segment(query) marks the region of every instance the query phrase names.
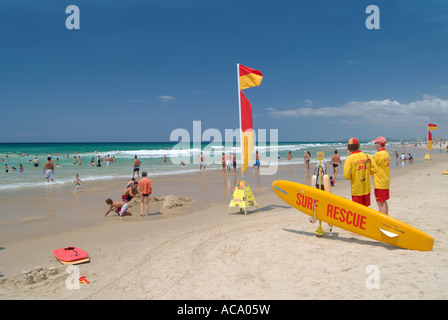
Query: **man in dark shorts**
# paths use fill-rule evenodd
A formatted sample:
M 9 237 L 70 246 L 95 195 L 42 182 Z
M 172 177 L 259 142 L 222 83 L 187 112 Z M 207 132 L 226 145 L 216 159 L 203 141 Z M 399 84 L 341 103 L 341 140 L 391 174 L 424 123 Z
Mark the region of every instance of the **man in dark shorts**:
M 334 179 L 335 181 L 338 173 L 338 166 L 342 164 L 342 162 L 339 155 L 337 149 L 336 151 L 335 149 L 334 154 L 331 158 L 330 165 L 332 164 L 333 165 Z
M 133 176 L 134 178 L 136 171 L 138 176 L 139 177 L 140 177 L 139 173 L 139 169 L 141 162 L 137 159 L 137 155 L 136 154 L 134 158 L 133 171 Z

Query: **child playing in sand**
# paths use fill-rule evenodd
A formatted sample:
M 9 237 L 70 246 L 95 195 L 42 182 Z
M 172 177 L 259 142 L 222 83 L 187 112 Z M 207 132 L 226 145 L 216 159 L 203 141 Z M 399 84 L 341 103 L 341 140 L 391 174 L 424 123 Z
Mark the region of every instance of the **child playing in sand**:
M 74 181 L 73 179 L 73 184 L 75 184 L 75 192 L 77 192 L 81 187 L 82 180 L 79 178 L 79 174 L 76 174 Z
M 105 217 L 107 216 L 110 211 L 115 210 L 116 214 L 117 212 L 119 216 L 133 215 L 129 212 L 127 212 L 128 207 L 128 203 L 121 201 L 113 201 L 113 200 L 109 198 L 104 201 L 111 207 L 109 209 L 104 216 Z
M 131 180 L 127 183 L 126 188 L 130 188 L 131 187 L 136 183 L 135 180 L 136 180 L 135 178 L 131 178 Z

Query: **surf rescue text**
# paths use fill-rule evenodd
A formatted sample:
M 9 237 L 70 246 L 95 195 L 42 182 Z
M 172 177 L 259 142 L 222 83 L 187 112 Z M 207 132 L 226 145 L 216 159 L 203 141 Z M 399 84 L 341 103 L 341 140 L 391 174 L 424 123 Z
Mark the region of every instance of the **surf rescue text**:
M 343 207 L 336 206 L 331 204 L 327 204 L 326 213 L 327 216 L 340 222 L 349 225 L 351 225 L 360 229 L 365 230 L 365 225 L 367 222 L 367 217 L 353 211 L 347 209 Z M 319 200 L 306 195 L 299 192 L 297 195 L 297 199 L 296 203 L 297 205 L 309 210 L 314 211 L 314 206 L 318 207 Z

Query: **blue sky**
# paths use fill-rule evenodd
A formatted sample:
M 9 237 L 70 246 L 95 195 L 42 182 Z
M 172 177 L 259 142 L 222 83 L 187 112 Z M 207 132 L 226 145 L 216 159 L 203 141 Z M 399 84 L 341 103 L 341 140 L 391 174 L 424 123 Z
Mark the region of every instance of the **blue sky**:
M 438 124 L 439 129 L 432 133 L 437 137 L 448 137 L 448 1 L 390 0 L 254 1 L 172 0 L 38 0 L 2 0 L 0 7 L 0 101 L 1 111 L 0 142 L 74 142 L 169 141 L 171 132 L 178 127 L 192 132 L 193 121 L 202 120 L 202 129 L 215 128 L 222 131 L 239 127 L 236 70 L 237 62 L 263 72 L 262 86 L 245 90 L 245 94 L 252 103 L 255 129 L 278 129 L 280 141 L 313 141 L 346 140 L 353 136 L 363 139 L 373 139 L 380 135 L 395 139 L 426 136 L 427 122 Z M 364 24 L 368 16 L 365 12 L 368 5 L 377 5 L 380 10 L 380 30 L 368 30 Z M 77 5 L 80 11 L 80 30 L 68 30 L 64 24 L 69 15 L 64 12 L 69 5 Z

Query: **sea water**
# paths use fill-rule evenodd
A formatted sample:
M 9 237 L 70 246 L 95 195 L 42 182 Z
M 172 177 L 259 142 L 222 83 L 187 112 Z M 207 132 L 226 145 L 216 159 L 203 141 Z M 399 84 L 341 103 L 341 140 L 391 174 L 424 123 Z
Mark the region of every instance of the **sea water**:
M 237 159 L 237 171 L 240 167 L 241 159 L 241 153 L 239 145 L 230 146 L 210 143 L 190 144 L 183 144 L 168 142 L 150 142 L 146 143 L 0 143 L 0 190 L 8 189 L 41 187 L 47 184 L 42 168 L 50 155 L 55 165 L 54 184 L 71 184 L 78 173 L 82 181 L 95 181 L 115 179 L 130 179 L 133 174 L 133 166 L 135 155 L 141 161 L 140 172 L 147 171 L 151 178 L 162 175 L 173 175 L 193 173 L 199 170 L 199 156 L 202 151 L 206 158 L 207 170 L 221 170 L 221 153 L 235 152 Z M 311 154 L 311 164 L 317 163 L 316 156 L 318 152 L 323 151 L 328 162 L 336 149 L 343 160 L 347 157 L 346 142 L 281 142 L 274 145 L 256 145 L 250 166 L 255 162 L 255 151 L 259 151 L 261 166 L 269 165 L 269 161 L 275 157 L 279 166 L 298 164 L 304 164 L 304 152 L 308 150 Z M 373 155 L 377 151 L 372 143 L 363 143 L 360 149 Z M 115 162 L 108 166 L 105 161 L 106 156 L 115 158 Z M 39 166 L 35 168 L 33 162 L 36 156 L 39 161 Z M 101 167 L 97 166 L 98 156 L 102 157 Z M 288 160 L 288 152 L 291 152 L 292 159 Z M 23 167 L 23 172 L 19 172 L 20 163 Z M 6 174 L 5 163 L 9 169 Z M 77 161 L 73 164 L 74 156 Z M 81 158 L 82 164 L 78 164 Z

